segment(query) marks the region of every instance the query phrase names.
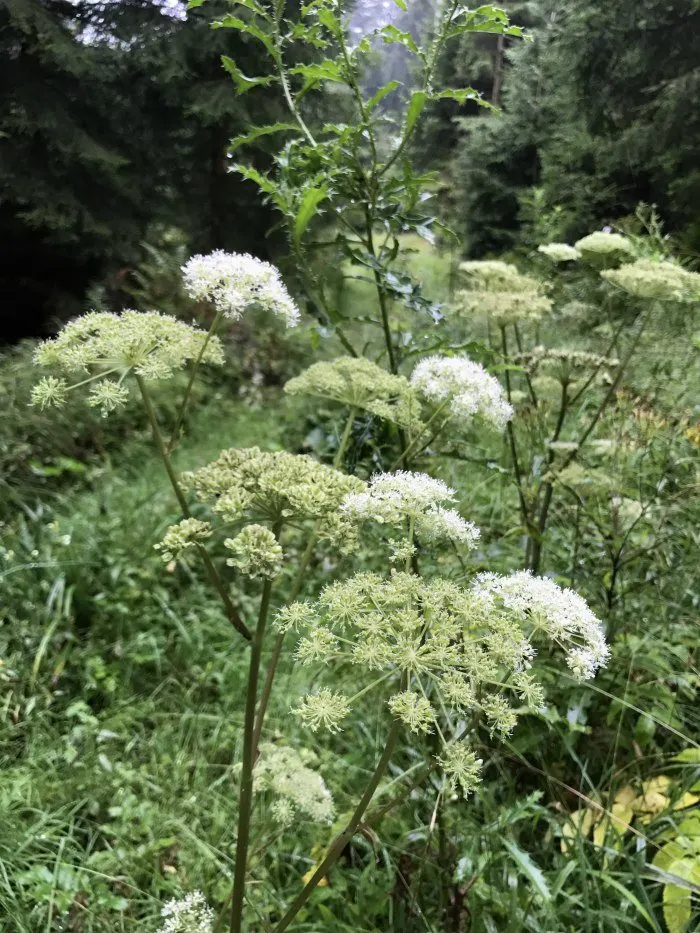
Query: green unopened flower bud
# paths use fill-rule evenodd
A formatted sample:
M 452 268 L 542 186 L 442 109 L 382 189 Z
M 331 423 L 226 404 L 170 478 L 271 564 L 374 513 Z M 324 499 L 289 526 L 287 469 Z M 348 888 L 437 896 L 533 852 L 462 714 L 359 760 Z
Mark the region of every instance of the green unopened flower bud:
M 279 572 L 283 557 L 283 551 L 273 532 L 266 527 L 256 524 L 252 524 L 243 529 L 235 538 L 224 540 L 224 546 L 232 552 L 232 556 L 226 560 L 228 565 L 238 568 L 243 575 L 253 578 L 259 577 L 274 578 Z

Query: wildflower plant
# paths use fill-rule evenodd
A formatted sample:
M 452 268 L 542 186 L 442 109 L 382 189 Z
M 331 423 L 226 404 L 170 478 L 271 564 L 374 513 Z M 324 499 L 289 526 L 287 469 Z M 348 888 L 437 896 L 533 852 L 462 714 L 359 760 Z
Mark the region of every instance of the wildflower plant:
M 228 12 L 215 26 L 239 30 L 269 58 L 264 74 L 246 76 L 231 58 L 223 61 L 240 94 L 276 86 L 290 119 L 231 141 L 235 153 L 261 134 L 286 138 L 267 175 L 241 161 L 232 168 L 259 188 L 284 219 L 297 285 L 289 289 L 277 268 L 246 254 L 215 253 L 194 257 L 182 267 L 184 287 L 193 301 L 210 303 L 215 313 L 209 332 L 157 313 L 90 314 L 70 324 L 37 351 L 37 363 L 55 371 L 34 388 L 37 405 L 61 404 L 68 392 L 86 387 L 92 403 L 107 412 L 123 403 L 129 377 L 138 385 L 155 442 L 181 512 L 156 547 L 166 563 L 196 554 L 248 654 L 240 761 L 230 772 L 237 779 L 235 863 L 228 912 L 230 933 L 247 929 L 246 898 L 252 864 L 262 856 L 254 843 L 256 799 L 278 825 L 288 827 L 302 817 L 323 825 L 334 819 L 333 796 L 308 755 L 290 744 L 268 741 L 265 714 L 284 660 L 315 673 L 315 686 L 293 703 L 293 715 L 312 732 L 336 734 L 356 715 L 359 701 L 374 700 L 387 740 L 356 804 L 291 903 L 275 903 L 273 933 L 288 929 L 362 824 L 400 742 L 435 741 L 420 777 L 440 770 L 444 787 L 467 797 L 481 780 L 477 730 L 483 721 L 492 735 L 508 736 L 521 710 L 541 708 L 545 694 L 535 666 L 537 651 L 559 652 L 574 678 L 590 678 L 608 656 L 601 625 L 580 597 L 548 580 L 527 574 L 471 576 L 466 556 L 478 543 L 480 531 L 455 509 L 456 490 L 428 472 L 413 470 L 414 462 L 438 436 L 504 428 L 513 449 L 515 418 L 507 337 L 546 318 L 553 306 L 546 284 L 500 261 L 462 264 L 463 285 L 449 319 L 397 265 L 401 233 L 426 233 L 433 222 L 423 211 L 425 179 L 415 174 L 405 156 L 421 114 L 429 102 L 444 99 L 487 105 L 474 89 L 436 88 L 436 68 L 445 43 L 470 32 L 520 37 L 502 10 L 487 5 L 471 11 L 450 0 L 440 10 L 430 47 L 424 49 L 390 23 L 350 42 L 349 26 L 335 0 L 303 5 L 295 22 L 278 0 L 252 0 L 241 18 Z M 225 361 L 215 328 L 257 307 L 295 326 L 301 314 L 291 292 L 302 294 L 323 335 L 333 336 L 347 355 L 314 364 L 286 385 L 287 394 L 327 399 L 347 410 L 332 466 L 302 454 L 248 447 L 225 450 L 212 462 L 179 476 L 173 457 L 193 381 L 202 364 Z M 486 314 L 502 336 L 504 384 L 469 357 L 415 342 L 396 304 L 434 325 Z M 380 138 L 383 99 L 397 89 L 394 81 L 366 100 L 358 78 L 373 40 L 402 43 L 417 60 L 400 131 L 388 148 Z M 376 313 L 357 322 L 373 335 L 361 353 L 351 319 L 329 301 L 309 244 L 311 231 L 349 263 L 363 270 L 376 295 Z M 391 424 L 396 463 L 377 460 L 361 479 L 342 471 L 358 410 Z M 185 367 L 191 371 L 175 430 L 169 440 L 164 437 L 149 386 Z M 306 97 L 324 83 L 344 84 L 354 117 L 316 128 L 306 112 Z M 165 933 L 210 933 L 213 916 L 200 894 L 165 906 Z M 426 577 L 423 558 L 440 550 L 447 572 Z M 388 542 L 391 556 L 362 547 L 369 529 Z M 312 570 L 317 551 L 332 578 L 320 591 Z M 234 582 L 250 597 L 238 605 Z M 590 367 L 571 358 L 564 361 L 572 370 Z M 562 441 L 561 423 L 549 441 Z M 252 619 L 248 609 L 254 595 L 258 600 Z M 288 60 L 301 49 L 302 63 Z M 270 652 L 268 628 L 276 630 Z

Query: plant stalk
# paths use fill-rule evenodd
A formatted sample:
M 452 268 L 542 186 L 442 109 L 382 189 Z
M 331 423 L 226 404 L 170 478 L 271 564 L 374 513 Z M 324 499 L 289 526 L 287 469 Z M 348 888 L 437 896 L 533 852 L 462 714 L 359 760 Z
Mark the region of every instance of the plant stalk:
M 231 933 L 241 933 L 242 926 L 248 853 L 253 795 L 253 771 L 255 760 L 255 744 L 254 740 L 258 682 L 260 670 L 262 651 L 273 582 L 271 578 L 266 578 L 263 587 L 257 624 L 253 637 L 251 648 L 244 720 L 243 748 L 238 815 L 235 868 L 231 904 L 230 927 Z M 277 522 L 273 529 L 276 539 L 279 534 L 281 523 Z
M 284 916 L 274 928 L 272 933 L 283 933 L 289 926 L 328 871 L 337 860 L 357 830 L 368 807 L 386 771 L 393 752 L 400 729 L 400 721 L 393 720 L 382 755 L 368 784 L 356 808 L 342 832 L 333 840 L 324 857 L 305 886 L 296 898 Z
M 191 512 L 186 498 L 177 478 L 158 422 L 153 404 L 147 387 L 142 377 L 135 375 L 140 390 L 146 411 L 153 432 L 154 440 L 182 513 L 185 518 L 191 517 Z M 246 640 L 251 641 L 252 635 L 233 604 L 219 575 L 206 549 L 201 545 L 197 545 L 197 550 L 203 562 L 209 578 L 221 598 L 225 608 L 227 617 L 233 626 Z
M 219 324 L 223 315 L 222 311 L 217 310 L 215 316 L 203 342 L 199 353 L 192 367 L 189 379 L 177 417 L 167 448 L 168 452 L 171 453 L 176 445 L 189 403 L 191 393 L 196 375 L 205 353 L 210 340 Z

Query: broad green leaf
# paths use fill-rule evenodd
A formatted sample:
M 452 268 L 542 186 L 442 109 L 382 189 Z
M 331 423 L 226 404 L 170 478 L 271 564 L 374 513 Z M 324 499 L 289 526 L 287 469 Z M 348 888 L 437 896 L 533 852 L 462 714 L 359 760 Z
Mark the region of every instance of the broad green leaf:
M 400 81 L 392 80 L 378 90 L 366 104 L 367 111 L 370 112 L 389 94 L 401 85 Z
M 299 241 L 309 223 L 318 210 L 318 205 L 328 197 L 328 187 L 324 186 L 308 188 L 305 193 L 300 207 L 295 217 L 294 230 L 295 241 Z
M 690 890 L 673 884 L 664 885 L 662 898 L 664 919 L 670 933 L 683 933 L 692 917 L 692 895 Z M 695 866 L 694 861 L 687 859 L 681 859 L 673 862 L 669 869 L 670 873 L 692 882 L 695 872 Z
M 202 6 L 207 0 L 190 0 L 187 4 L 187 10 L 194 9 Z
M 405 12 L 408 10 L 405 0 L 393 0 L 393 1 L 398 8 Z
M 222 19 L 212 23 L 212 28 L 233 28 L 244 34 L 250 35 L 259 40 L 274 58 L 277 52 L 272 38 L 256 25 L 252 23 L 245 21 L 231 14 L 227 14 Z
M 516 843 L 509 839 L 505 839 L 503 844 L 523 873 L 529 880 L 543 901 L 549 901 L 551 896 L 547 882 L 540 868 L 534 863 L 529 854 L 518 847 Z
M 423 56 L 413 37 L 409 32 L 401 30 L 392 25 L 386 25 L 380 31 L 381 38 L 385 44 L 391 44 L 398 43 L 403 45 L 412 52 L 422 58 Z
M 222 55 L 221 60 L 222 64 L 225 69 L 233 79 L 239 93 L 244 93 L 256 86 L 267 86 L 277 79 L 273 76 L 248 77 L 240 70 L 233 59 L 226 55 Z
M 422 91 L 416 91 L 412 93 L 407 113 L 404 131 L 404 135 L 409 135 L 415 126 L 425 106 L 427 99 L 427 94 Z
M 279 123 L 257 127 L 252 127 L 246 134 L 237 136 L 232 139 L 229 147 L 229 153 L 232 153 L 242 146 L 247 145 L 261 137 L 282 132 L 294 132 L 298 130 L 297 126 L 293 124 Z

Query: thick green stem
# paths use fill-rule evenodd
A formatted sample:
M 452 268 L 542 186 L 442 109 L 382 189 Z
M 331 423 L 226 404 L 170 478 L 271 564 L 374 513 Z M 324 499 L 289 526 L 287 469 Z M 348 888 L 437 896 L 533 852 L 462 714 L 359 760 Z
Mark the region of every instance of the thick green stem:
M 273 933 L 282 933 L 287 929 L 331 867 L 337 860 L 357 830 L 368 807 L 386 771 L 393 752 L 400 729 L 399 721 L 393 720 L 382 755 L 368 784 L 356 808 L 343 831 L 334 839 L 322 860 L 307 883 L 278 924 L 274 928 Z
M 257 625 L 253 637 L 251 648 L 244 720 L 244 731 L 238 814 L 236 853 L 231 908 L 230 929 L 232 933 L 241 933 L 242 927 L 244 901 L 253 794 L 253 769 L 255 761 L 255 723 L 258 685 L 264 636 L 268 617 L 272 587 L 272 580 L 267 578 L 263 586 Z M 279 534 L 280 522 L 273 528 L 276 538 Z
M 167 448 L 168 452 L 172 452 L 178 440 L 180 430 L 184 421 L 196 375 L 205 353 L 208 345 L 223 315 L 222 311 L 218 310 L 215 316 L 203 342 L 198 355 L 192 367 L 189 379 L 177 417 L 176 423 L 173 429 Z
M 155 443 L 181 510 L 184 517 L 189 518 L 191 514 L 187 500 L 177 478 L 159 425 L 151 398 L 146 385 L 142 377 L 135 375 L 153 433 Z M 224 605 L 228 619 L 236 630 L 249 641 L 253 637 L 230 599 L 223 582 L 219 576 L 207 551 L 202 545 L 197 545 L 197 550 L 203 562 L 210 581 L 217 591 Z

